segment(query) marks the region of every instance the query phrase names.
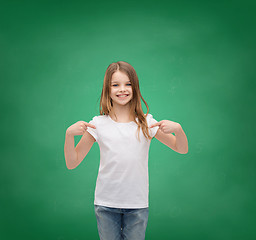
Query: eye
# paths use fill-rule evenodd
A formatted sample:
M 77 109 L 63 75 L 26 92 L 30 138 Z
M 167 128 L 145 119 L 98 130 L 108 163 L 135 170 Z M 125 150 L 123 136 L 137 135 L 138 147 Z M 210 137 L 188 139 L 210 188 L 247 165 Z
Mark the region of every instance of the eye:
M 119 84 L 114 84 L 111 86 L 117 86 Z M 131 86 L 131 84 L 126 84 L 129 86 Z

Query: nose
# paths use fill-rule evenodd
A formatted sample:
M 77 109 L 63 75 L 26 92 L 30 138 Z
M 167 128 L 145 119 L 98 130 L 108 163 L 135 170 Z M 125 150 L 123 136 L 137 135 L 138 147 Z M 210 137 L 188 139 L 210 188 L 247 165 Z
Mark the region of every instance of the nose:
M 126 87 L 125 85 L 120 85 L 120 89 L 121 91 L 125 91 Z

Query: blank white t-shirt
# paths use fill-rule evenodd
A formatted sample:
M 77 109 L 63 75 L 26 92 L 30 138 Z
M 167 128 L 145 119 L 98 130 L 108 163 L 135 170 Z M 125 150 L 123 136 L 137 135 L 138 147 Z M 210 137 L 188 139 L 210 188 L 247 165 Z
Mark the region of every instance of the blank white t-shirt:
M 140 128 L 140 143 L 137 137 L 137 125 L 135 122 L 121 123 L 116 122 L 108 115 L 100 115 L 94 117 L 89 123 L 95 125 L 96 129 L 88 127 L 87 130 L 95 139 L 99 145 L 100 151 L 100 164 L 96 184 L 94 200 L 94 204 L 108 207 L 119 208 L 145 208 L 149 206 L 148 201 L 149 184 L 148 177 L 148 155 L 150 143 L 152 141 L 146 139 Z M 147 117 L 148 126 L 149 126 L 157 122 L 150 113 Z M 151 137 L 154 137 L 159 127 L 157 126 L 149 129 L 149 133 Z

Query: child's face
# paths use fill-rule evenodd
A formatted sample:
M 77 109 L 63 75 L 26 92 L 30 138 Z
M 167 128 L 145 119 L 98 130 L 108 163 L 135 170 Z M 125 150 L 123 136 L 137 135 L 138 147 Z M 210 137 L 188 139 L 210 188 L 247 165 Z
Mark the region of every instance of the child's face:
M 131 82 L 129 79 L 127 75 L 119 71 L 116 71 L 112 76 L 111 87 L 111 91 L 110 96 L 114 104 L 115 103 L 116 103 L 120 105 L 125 105 L 131 101 L 133 93 L 132 94 L 132 89 Z

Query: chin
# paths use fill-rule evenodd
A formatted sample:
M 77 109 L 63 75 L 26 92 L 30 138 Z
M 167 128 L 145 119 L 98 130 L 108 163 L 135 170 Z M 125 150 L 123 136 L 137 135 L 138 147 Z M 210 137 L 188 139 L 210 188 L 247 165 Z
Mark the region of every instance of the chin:
M 131 99 L 127 99 L 126 101 L 121 101 L 118 99 L 119 100 L 115 100 L 114 103 L 121 105 L 126 105 L 130 103 L 131 101 Z

